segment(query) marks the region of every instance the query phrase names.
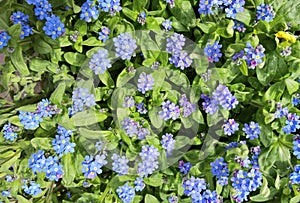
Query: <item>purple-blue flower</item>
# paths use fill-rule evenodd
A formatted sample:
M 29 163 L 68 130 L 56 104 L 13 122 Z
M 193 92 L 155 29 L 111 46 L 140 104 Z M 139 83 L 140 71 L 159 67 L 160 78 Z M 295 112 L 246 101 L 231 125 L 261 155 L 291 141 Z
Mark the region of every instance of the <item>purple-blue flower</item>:
M 121 186 L 120 185 L 116 191 L 119 197 L 124 203 L 128 203 L 132 202 L 133 199 L 135 195 L 135 191 L 133 187 L 129 186 L 129 185 L 127 182 L 125 185 Z
M 112 67 L 111 62 L 110 58 L 109 60 L 108 51 L 106 49 L 100 48 L 92 57 L 89 63 L 89 68 L 94 71 L 94 72 L 96 75 L 100 74 L 104 74 L 107 69 Z
M 246 138 L 249 138 L 251 140 L 255 139 L 256 137 L 257 139 L 260 134 L 261 134 L 260 127 L 258 124 L 259 123 L 256 123 L 252 121 L 251 120 L 250 124 L 245 123 L 244 126 L 244 128 L 242 129 L 245 133 L 246 134 Z
M 138 91 L 142 93 L 143 94 L 144 94 L 148 91 L 153 89 L 155 82 L 154 84 L 154 79 L 152 75 L 151 74 L 147 74 L 144 72 L 142 72 L 139 77 L 137 87 L 138 87 Z
M 116 56 L 121 58 L 123 60 L 127 59 L 129 61 L 134 54 L 135 49 L 137 48 L 136 41 L 129 33 L 123 33 L 118 36 L 114 38 L 113 39 L 116 55 Z
M 235 132 L 239 130 L 239 123 L 235 122 L 235 120 L 233 119 L 228 119 L 228 121 L 223 125 L 224 133 L 225 135 L 229 135 L 230 136 L 234 134 Z

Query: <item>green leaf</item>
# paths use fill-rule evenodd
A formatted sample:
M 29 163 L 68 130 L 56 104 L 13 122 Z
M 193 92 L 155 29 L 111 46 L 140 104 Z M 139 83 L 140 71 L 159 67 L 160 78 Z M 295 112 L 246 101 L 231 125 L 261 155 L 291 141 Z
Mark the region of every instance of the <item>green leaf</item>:
M 63 82 L 59 83 L 59 84 L 55 90 L 51 95 L 50 97 L 50 101 L 54 104 L 60 105 L 62 100 L 63 96 L 65 93 L 66 84 Z
M 79 126 L 78 127 L 82 126 L 86 126 L 94 124 L 100 122 L 104 121 L 107 117 L 108 116 L 104 113 L 97 112 L 93 111 L 89 110 L 91 111 L 87 111 L 76 113 L 71 119 L 71 121 L 73 121 L 75 126 Z
M 62 179 L 63 181 L 63 185 L 67 187 L 67 186 L 72 184 L 74 180 L 76 172 L 74 164 L 75 162 L 72 158 L 72 154 L 70 153 L 66 154 L 62 157 L 62 162 L 64 174 Z
M 299 89 L 299 83 L 291 79 L 287 78 L 285 81 L 286 86 L 289 93 L 291 95 Z
M 82 54 L 72 52 L 68 52 L 64 54 L 64 57 L 67 62 L 71 65 L 78 66 L 76 67 L 81 67 L 86 59 L 86 56 Z
M 145 203 L 159 203 L 159 200 L 155 197 L 153 195 L 147 194 L 146 193 L 145 199 Z
M 52 148 L 52 143 L 51 145 L 52 140 L 51 138 L 47 138 L 35 137 L 37 138 L 33 138 L 31 141 L 32 146 L 37 149 L 47 150 L 51 150 Z
M 236 21 L 237 20 L 245 24 L 245 25 L 249 25 L 251 20 L 251 15 L 249 10 L 248 9 L 244 9 L 244 12 L 241 12 L 237 13 L 236 17 Z
M 30 73 L 26 64 L 22 55 L 22 48 L 20 47 L 16 47 L 15 50 L 11 56 L 11 58 L 12 62 L 15 67 L 20 73 L 21 75 L 25 76 L 30 74 Z

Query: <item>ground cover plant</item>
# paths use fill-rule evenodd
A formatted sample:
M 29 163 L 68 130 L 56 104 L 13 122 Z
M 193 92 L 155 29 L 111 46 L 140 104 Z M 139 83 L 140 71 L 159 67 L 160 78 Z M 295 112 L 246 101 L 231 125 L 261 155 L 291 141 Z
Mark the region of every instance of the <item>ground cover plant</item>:
M 298 38 L 300 27 L 300 2 L 295 0 L 87 0 L 0 0 L 0 126 L 0 202 L 39 203 L 43 202 L 64 203 L 78 202 L 171 203 L 271 202 L 300 203 L 300 117 L 300 43 Z

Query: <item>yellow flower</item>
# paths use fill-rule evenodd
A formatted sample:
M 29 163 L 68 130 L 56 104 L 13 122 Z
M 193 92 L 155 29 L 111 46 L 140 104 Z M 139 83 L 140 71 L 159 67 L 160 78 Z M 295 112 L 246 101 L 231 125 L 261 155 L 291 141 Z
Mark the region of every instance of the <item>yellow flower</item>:
M 286 40 L 292 42 L 290 43 L 294 43 L 296 42 L 296 38 L 295 36 L 283 31 L 280 31 L 278 32 L 274 35 L 278 38 L 282 38 Z

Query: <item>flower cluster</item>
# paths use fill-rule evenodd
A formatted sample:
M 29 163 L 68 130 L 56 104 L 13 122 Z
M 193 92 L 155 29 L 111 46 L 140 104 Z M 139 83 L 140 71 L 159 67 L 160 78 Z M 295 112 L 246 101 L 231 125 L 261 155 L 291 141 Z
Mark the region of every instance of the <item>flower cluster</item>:
M 74 143 L 70 142 L 70 136 L 73 134 L 71 130 L 67 130 L 61 126 L 59 125 L 57 129 L 57 133 L 59 134 L 54 137 L 56 138 L 52 140 L 52 146 L 55 151 L 59 156 L 60 157 L 62 157 L 63 154 L 72 153 L 74 152 L 74 147 L 77 145 Z
M 247 43 L 246 48 L 245 48 L 238 53 L 235 54 L 232 58 L 232 60 L 240 64 L 240 60 L 245 60 L 247 64 L 249 69 L 255 69 L 255 67 L 263 63 L 263 57 L 265 56 L 264 52 L 265 50 L 263 46 L 262 45 L 258 45 L 255 49 L 250 43 Z
M 184 189 L 184 194 L 191 197 L 193 203 L 204 202 L 210 202 L 217 203 L 218 201 L 218 195 L 216 191 L 212 191 L 208 189 L 207 188 L 207 184 L 204 179 L 196 178 L 193 176 L 191 176 L 190 179 L 185 179 L 182 185 L 182 186 Z
M 143 94 L 144 94 L 148 91 L 153 89 L 155 82 L 154 84 L 154 79 L 152 75 L 151 74 L 147 74 L 144 72 L 142 72 L 139 77 L 137 87 L 138 87 L 138 91 L 142 93 Z
M 296 165 L 294 166 L 294 170 L 290 175 L 290 182 L 293 184 L 300 184 L 300 165 Z
M 183 70 L 191 65 L 193 61 L 187 53 L 183 51 L 182 50 L 185 44 L 185 39 L 183 35 L 182 34 L 174 33 L 171 37 L 167 38 L 166 51 L 172 55 L 169 59 L 170 63 L 175 65 L 175 67 L 179 68 L 182 70 Z
M 72 96 L 73 105 L 68 109 L 69 111 L 69 115 L 72 116 L 75 114 L 75 113 L 84 111 L 85 109 L 96 105 L 95 100 L 95 98 L 93 94 L 89 94 L 89 92 L 87 88 L 77 88 L 73 91 Z
M 28 21 L 29 16 L 19 11 L 15 12 L 14 12 L 10 18 L 10 19 L 13 23 L 14 24 L 19 24 L 21 25 L 21 29 L 20 38 L 23 39 L 24 39 L 24 37 L 28 36 L 32 34 L 33 34 L 32 27 L 29 26 L 29 19 Z
M 225 136 L 226 135 L 230 136 L 234 134 L 235 132 L 239 130 L 239 123 L 238 123 L 233 119 L 228 119 L 226 123 L 223 126 Z
M 58 181 L 62 177 L 64 173 L 62 169 L 62 165 L 59 162 L 59 161 L 58 157 L 56 157 L 50 156 L 46 158 L 43 150 L 40 150 L 36 153 L 31 155 L 31 156 L 28 161 L 28 166 L 34 173 L 39 172 L 44 172 L 46 173 L 46 177 L 51 181 L 56 180 L 54 181 Z
M 167 150 L 166 151 L 167 156 L 173 155 L 172 154 L 172 152 L 174 148 L 175 142 L 174 138 L 173 140 L 173 135 L 168 133 L 166 133 L 166 134 L 162 136 L 161 144 L 163 149 Z
M 144 25 L 146 21 L 146 18 L 147 16 L 145 12 L 141 12 L 138 16 L 137 21 L 142 25 Z
M 30 183 L 29 187 L 26 180 L 24 184 L 22 187 L 23 188 L 25 193 L 29 195 L 37 196 L 38 195 L 42 192 L 40 185 L 33 181 L 30 181 Z
M 166 121 L 170 119 L 176 120 L 180 115 L 180 107 L 174 103 L 173 103 L 169 100 L 162 102 L 162 111 L 159 111 L 158 113 L 162 119 L 164 119 Z
M 122 125 L 122 129 L 127 132 L 125 133 L 130 137 L 132 137 L 136 135 L 139 140 L 142 140 L 151 133 L 149 131 L 147 128 L 143 128 L 141 124 L 140 126 L 140 123 L 133 120 L 129 118 L 125 118 L 121 123 Z
M 234 24 L 233 29 L 235 29 L 240 32 L 245 32 L 246 30 L 245 26 L 242 22 L 235 20 L 234 19 Z
M 245 0 L 233 0 L 229 1 L 217 0 L 200 0 L 198 12 L 201 14 L 207 15 L 210 14 L 214 14 L 217 10 L 217 8 L 220 8 L 225 9 L 226 17 L 234 19 L 236 19 L 236 15 L 239 13 L 244 11 Z
M 162 26 L 164 27 L 165 31 L 170 31 L 172 28 L 172 21 L 171 21 L 167 19 L 166 20 L 162 22 Z
M 65 34 L 65 27 L 63 23 L 61 21 L 59 17 L 53 14 L 50 16 L 46 17 L 46 22 L 44 27 L 43 28 L 44 32 L 45 30 L 45 34 L 53 39 L 55 39 Z
M 142 160 L 143 161 L 138 164 L 137 174 L 138 173 L 140 177 L 147 177 L 153 173 L 157 168 L 158 170 L 158 158 L 160 154 L 157 148 L 155 148 L 152 144 L 151 146 L 147 145 L 146 145 L 142 147 L 142 151 L 139 154 Z
M 289 112 L 288 113 L 288 109 L 286 106 L 284 109 L 280 103 L 278 103 L 276 109 L 275 113 L 274 114 L 275 118 L 281 118 L 287 116 Z
M 247 172 L 242 170 L 236 171 L 231 179 L 232 183 L 232 187 L 233 187 L 235 191 L 235 195 L 234 193 L 233 197 L 236 202 L 238 202 L 248 201 L 248 195 L 249 195 L 251 191 L 256 191 L 258 187 L 262 185 L 262 174 L 259 170 L 252 168 L 251 170 Z
M 104 43 L 105 42 L 108 40 L 110 33 L 110 29 L 107 27 L 103 26 L 101 29 L 101 31 L 97 34 L 99 35 L 98 38 L 100 40 Z
M 220 58 L 222 57 L 222 53 L 221 50 L 222 46 L 223 45 L 219 44 L 219 41 L 215 41 L 215 42 L 211 44 L 212 43 L 208 43 L 204 49 L 204 54 L 208 57 L 208 61 L 211 62 L 219 62 Z
M 249 138 L 251 140 L 255 139 L 256 137 L 257 139 L 260 134 L 261 134 L 260 127 L 258 124 L 259 123 L 256 123 L 252 121 L 251 120 L 250 124 L 245 123 L 244 126 L 244 128 L 242 129 L 245 133 L 246 134 L 246 138 Z
M 135 195 L 135 191 L 133 187 L 129 186 L 129 185 L 127 182 L 125 185 L 118 187 L 118 189 L 116 191 L 119 197 L 124 203 L 128 203 L 132 202 L 133 199 Z
M 17 135 L 17 130 L 18 132 L 19 128 L 13 125 L 10 122 L 6 124 L 3 127 L 3 134 L 5 139 L 10 141 L 14 141 L 17 137 L 18 133 Z
M 179 166 L 180 172 L 184 174 L 184 175 L 188 174 L 192 166 L 190 162 L 183 163 L 185 162 L 182 160 L 180 161 L 179 162 Z
M 137 191 L 141 191 L 145 188 L 145 184 L 142 178 L 137 177 L 135 181 L 134 182 L 135 186 L 135 190 Z
M 298 158 L 296 159 L 300 159 L 300 135 L 298 134 L 294 136 L 293 143 L 293 155 L 294 155 Z
M 235 108 L 237 106 L 238 102 L 238 101 L 235 96 L 232 95 L 228 88 L 224 85 L 219 84 L 212 94 L 212 96 L 210 97 L 204 94 L 201 95 L 201 97 L 204 101 L 202 104 L 204 109 L 206 112 L 207 113 L 213 114 L 217 111 L 219 110 L 219 106 L 220 106 L 224 109 L 230 110 Z
M 47 18 L 49 15 L 49 14 L 52 10 L 52 5 L 47 1 L 49 0 L 26 0 L 28 4 L 33 5 L 35 6 L 34 11 L 35 15 L 39 20 L 43 20 Z
M 275 13 L 272 6 L 270 5 L 262 4 L 258 6 L 257 5 L 256 19 L 259 20 L 263 20 L 267 22 L 268 22 L 272 21 L 275 16 Z
M 99 11 L 98 7 L 94 2 L 93 0 L 87 0 L 86 3 L 85 1 L 81 7 L 81 11 L 80 18 L 81 20 L 85 20 L 86 22 L 90 22 L 93 20 L 91 19 L 96 20 L 98 17 L 100 12 Z
M 299 116 L 295 115 L 297 114 L 288 113 L 286 117 L 287 117 L 287 118 L 286 122 L 285 120 L 286 126 L 283 127 L 282 130 L 284 133 L 289 134 L 296 132 L 296 130 L 300 129 L 300 123 Z
M 228 179 L 229 175 L 228 164 L 225 162 L 223 157 L 219 158 L 217 158 L 214 162 L 210 163 L 212 175 L 217 177 L 217 183 L 223 186 L 228 184 Z
M 0 31 L 0 49 L 4 49 L 2 48 L 5 47 L 8 45 L 8 41 L 12 38 L 7 34 L 8 33 L 4 31 Z
M 112 166 L 112 170 L 116 172 L 120 175 L 124 175 L 128 174 L 129 168 L 128 164 L 129 160 L 124 156 L 122 156 L 122 157 L 116 154 L 113 154 L 111 158 L 113 161 Z
M 179 102 L 180 106 L 183 107 L 183 117 L 187 117 L 193 113 L 195 110 L 196 112 L 196 104 L 192 104 L 188 99 L 186 95 L 187 94 L 183 94 L 180 99 Z
M 92 57 L 89 63 L 89 68 L 94 71 L 94 72 L 96 75 L 100 74 L 104 74 L 104 73 L 107 69 L 112 67 L 111 62 L 111 61 L 108 56 L 108 51 L 105 49 L 100 48 Z
M 105 153 L 101 154 L 99 154 L 95 156 L 95 157 L 91 155 L 89 156 L 85 156 L 85 158 L 83 162 L 82 163 L 82 172 L 86 178 L 91 179 L 95 178 L 97 175 L 102 173 L 102 167 L 107 164 L 106 157 Z
M 134 54 L 135 49 L 137 48 L 136 41 L 129 33 L 123 33 L 118 36 L 114 38 L 113 39 L 114 44 L 115 48 L 116 56 L 121 58 L 123 60 L 128 59 L 129 61 Z

